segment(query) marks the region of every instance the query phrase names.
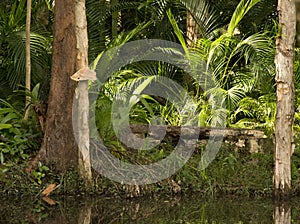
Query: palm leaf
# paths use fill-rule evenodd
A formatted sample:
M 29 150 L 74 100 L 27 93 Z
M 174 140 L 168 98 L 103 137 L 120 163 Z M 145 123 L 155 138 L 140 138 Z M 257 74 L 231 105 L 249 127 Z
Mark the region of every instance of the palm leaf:
M 12 34 L 7 40 L 9 49 L 9 57 L 11 58 L 13 63 L 9 67 L 8 79 L 11 86 L 14 88 L 21 84 L 24 84 L 25 80 L 25 60 L 26 56 L 25 49 L 26 36 L 24 31 L 20 31 Z M 36 83 L 44 78 L 43 74 L 48 75 L 45 72 L 45 68 L 47 68 L 49 64 L 50 50 L 51 45 L 49 40 L 44 37 L 40 35 L 35 33 L 31 33 L 31 42 L 30 40 L 32 58 L 31 56 L 32 70 L 32 75 L 33 83 Z
M 168 9 L 167 14 L 167 15 L 171 24 L 176 35 L 181 45 L 185 51 L 186 54 L 188 54 L 188 49 L 186 44 L 185 39 L 179 27 L 178 26 L 177 22 L 174 17 L 170 9 L 169 11 Z
M 227 32 L 229 36 L 233 35 L 235 29 L 239 23 L 251 8 L 259 2 L 261 0 L 241 0 L 239 4 L 235 10 L 230 22 L 228 26 Z
M 193 17 L 196 23 L 198 24 L 202 37 L 210 37 L 214 36 L 213 31 L 220 27 L 220 15 L 212 3 L 205 0 L 180 0 L 180 1 L 186 8 Z

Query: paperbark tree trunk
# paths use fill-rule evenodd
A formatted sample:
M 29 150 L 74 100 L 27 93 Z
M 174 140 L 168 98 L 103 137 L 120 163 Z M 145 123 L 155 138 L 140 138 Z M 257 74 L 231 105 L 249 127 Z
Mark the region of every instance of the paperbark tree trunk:
M 54 35 L 53 48 L 52 69 L 48 107 L 46 118 L 46 123 L 44 137 L 41 149 L 36 159 L 44 162 L 48 165 L 54 165 L 54 168 L 60 171 L 64 171 L 71 167 L 77 167 L 78 159 L 77 145 L 75 141 L 72 125 L 72 109 L 74 92 L 77 84 L 69 78 L 70 76 L 76 72 L 77 60 L 77 54 L 76 49 L 77 45 L 76 38 L 75 9 L 75 0 L 55 1 L 54 19 Z
M 92 178 L 90 158 L 89 143 L 89 126 L 88 122 L 89 112 L 88 82 L 87 80 L 86 80 L 82 81 L 79 81 L 78 86 L 76 90 L 76 98 L 75 102 L 76 108 L 72 108 L 76 111 L 76 122 L 77 120 L 76 129 L 76 133 L 78 145 L 78 168 L 80 177 L 85 181 L 86 186 L 90 186 L 92 182 Z M 77 45 L 76 49 L 77 53 L 77 71 L 88 66 L 88 41 L 87 26 L 86 13 L 85 0 L 75 0 L 75 11 L 76 33 Z
M 296 17 L 295 2 L 288 0 L 278 0 L 279 25 L 281 32 L 276 41 L 276 54 L 275 58 L 276 72 L 277 96 L 277 100 L 275 128 L 275 143 L 274 164 L 275 162 L 274 171 L 274 197 L 277 199 L 282 199 L 290 196 L 291 190 L 291 156 L 293 153 L 293 134 L 292 127 L 294 119 L 294 51 L 296 24 Z

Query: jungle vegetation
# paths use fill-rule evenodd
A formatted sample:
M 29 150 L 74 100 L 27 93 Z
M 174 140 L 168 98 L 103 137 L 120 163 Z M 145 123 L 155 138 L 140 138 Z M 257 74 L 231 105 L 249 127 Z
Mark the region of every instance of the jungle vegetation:
M 148 62 L 138 62 L 125 66 L 114 74 L 104 83 L 95 106 L 95 111 L 98 133 L 105 144 L 121 159 L 128 160 L 131 155 L 126 155 L 124 147 L 116 138 L 111 122 L 111 113 L 114 97 L 124 97 L 138 89 L 142 90 L 156 76 L 166 77 L 182 85 L 196 104 L 198 114 L 197 123 L 201 128 L 225 122 L 225 127 L 257 129 L 263 130 L 271 139 L 274 133 L 274 126 L 276 115 L 276 94 L 274 57 L 276 46 L 275 41 L 281 29 L 278 25 L 277 0 L 264 0 L 250 1 L 226 0 L 196 1 L 174 0 L 143 0 L 139 1 L 129 0 L 110 1 L 100 0 L 86 0 L 89 44 L 89 63 L 93 63 L 103 52 L 130 41 L 148 39 L 159 39 L 171 41 L 180 44 L 182 48 L 191 52 L 190 60 L 204 61 L 218 86 L 202 90 L 198 83 L 181 69 L 168 63 Z M 31 39 L 32 91 L 28 92 L 25 88 L 25 40 L 26 0 L 5 0 L 0 2 L 0 168 L 1 176 L 12 169 L 15 164 L 24 165 L 38 153 L 43 137 L 43 124 L 47 106 L 51 76 L 54 8 L 54 0 L 32 0 Z M 140 94 L 140 101 L 132 106 L 130 113 L 130 123 L 150 124 L 154 117 L 160 116 L 165 124 L 178 126 L 185 124 L 177 110 L 168 100 Z M 293 128 L 295 133 L 295 156 L 299 154 L 300 109 L 300 50 L 296 46 L 294 67 L 295 85 L 295 119 Z M 197 28 L 196 40 L 187 45 L 188 16 L 192 16 Z M 35 182 L 40 185 L 49 168 L 39 163 L 37 168 L 33 173 Z M 224 98 L 222 108 L 212 108 L 207 99 L 210 94 L 221 94 Z M 227 161 L 226 170 L 232 172 L 238 154 L 225 154 L 223 164 Z M 24 121 L 26 94 L 31 96 L 31 113 L 28 121 Z M 157 160 L 164 157 L 161 148 L 151 160 Z M 293 167 L 294 171 L 298 170 L 298 156 Z M 199 176 L 205 179 L 207 173 L 203 172 Z M 222 178 L 217 181 L 223 182 Z

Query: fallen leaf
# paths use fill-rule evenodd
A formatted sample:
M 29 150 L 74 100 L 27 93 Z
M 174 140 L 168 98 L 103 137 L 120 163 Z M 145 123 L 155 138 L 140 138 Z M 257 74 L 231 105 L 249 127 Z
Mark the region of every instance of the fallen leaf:
M 45 196 L 46 197 L 42 197 L 42 199 L 50 205 L 54 205 L 57 203 L 55 201 L 50 198 Z
M 56 185 L 54 184 L 50 184 L 42 193 L 43 198 L 45 196 L 46 197 L 54 190 L 55 190 Z

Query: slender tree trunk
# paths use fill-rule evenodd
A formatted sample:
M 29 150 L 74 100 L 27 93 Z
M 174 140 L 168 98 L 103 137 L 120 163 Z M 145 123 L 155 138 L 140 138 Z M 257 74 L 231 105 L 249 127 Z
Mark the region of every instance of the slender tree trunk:
M 296 0 L 295 3 L 296 1 L 296 16 L 297 20 L 296 27 L 297 27 L 296 32 L 297 30 L 296 34 L 297 32 L 296 45 L 298 47 L 300 47 L 300 0 Z
M 76 93 L 76 98 L 75 102 L 76 108 L 72 108 L 76 111 L 77 116 L 76 133 L 78 145 L 78 163 L 79 173 L 82 179 L 84 179 L 87 187 L 92 183 L 92 177 L 90 160 L 89 143 L 89 126 L 88 122 L 89 112 L 88 82 L 87 80 L 86 80 L 84 81 L 79 81 Z M 85 0 L 77 0 L 75 4 L 76 33 L 77 45 L 76 49 L 77 53 L 77 70 L 81 69 L 88 66 L 88 43 L 87 26 L 86 13 Z
M 31 0 L 27 0 L 27 7 L 26 26 L 26 79 L 25 83 L 26 91 L 30 91 L 31 89 L 31 64 L 30 45 L 30 36 L 31 12 Z M 31 99 L 30 95 L 26 94 L 25 112 L 24 119 L 27 120 L 28 120 L 30 109 L 30 103 Z
M 77 145 L 75 141 L 72 125 L 72 115 L 73 97 L 77 83 L 70 79 L 70 76 L 76 72 L 77 60 L 77 54 L 76 49 L 77 45 L 76 38 L 75 9 L 75 0 L 61 0 L 55 2 L 54 17 L 54 36 L 53 47 L 52 70 L 48 107 L 46 119 L 46 124 L 43 142 L 39 153 L 36 160 L 44 161 L 47 165 L 52 165 L 61 172 L 71 167 L 77 167 L 78 161 L 78 156 Z
M 106 36 L 104 32 L 100 32 L 99 37 L 99 50 L 100 52 L 105 50 L 106 46 L 105 48 Z M 106 12 L 107 8 L 106 4 L 106 0 L 99 0 L 99 8 L 101 15 L 103 15 L 104 16 Z M 99 25 L 99 29 L 104 31 L 106 29 L 105 27 L 105 23 L 103 23 Z
M 118 19 L 118 12 L 116 11 L 117 12 L 112 12 L 112 36 L 114 39 L 117 35 L 118 31 L 118 25 L 117 27 Z M 111 0 L 111 6 L 113 7 L 117 5 L 118 4 L 118 0 Z
M 194 42 L 199 38 L 201 37 L 198 25 L 195 21 L 192 15 L 188 12 L 187 11 L 186 24 L 186 37 L 187 47 L 192 47 Z M 193 91 L 196 92 L 195 88 L 192 83 L 194 82 L 193 78 L 188 75 L 190 74 L 184 74 L 183 79 L 183 85 L 188 88 L 188 89 Z M 196 7 L 198 7 L 197 5 Z
M 276 54 L 275 58 L 276 72 L 277 96 L 277 110 L 275 126 L 275 143 L 274 164 L 275 162 L 274 171 L 274 198 L 279 199 L 289 197 L 291 190 L 291 156 L 293 152 L 293 136 L 292 127 L 294 119 L 294 47 L 295 41 L 296 19 L 295 1 L 285 0 L 278 0 L 279 26 L 281 29 L 281 33 L 276 42 Z

